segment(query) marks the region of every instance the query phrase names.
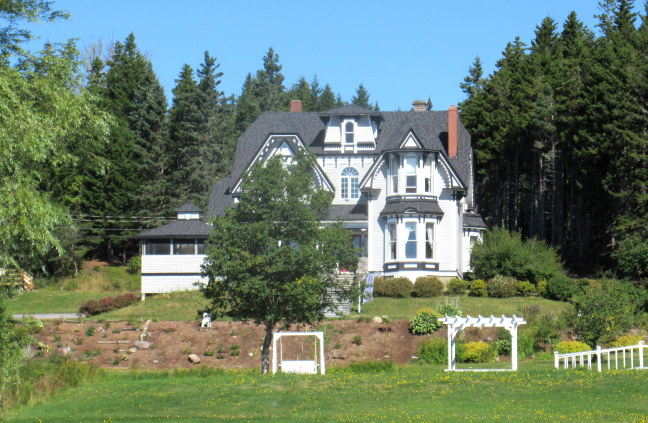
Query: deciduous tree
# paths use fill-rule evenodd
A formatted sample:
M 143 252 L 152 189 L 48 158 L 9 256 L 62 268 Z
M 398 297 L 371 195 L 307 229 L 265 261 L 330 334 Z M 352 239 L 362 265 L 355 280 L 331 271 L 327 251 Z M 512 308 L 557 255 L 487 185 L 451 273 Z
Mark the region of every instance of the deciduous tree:
M 343 290 L 336 282 L 334 275 L 338 265 L 354 270 L 357 263 L 349 233 L 338 224 L 325 227 L 320 223 L 331 200 L 330 194 L 315 187 L 313 157 L 301 150 L 292 164 L 287 165 L 278 158 L 269 159 L 265 164 L 256 164 L 244 177 L 240 201 L 223 216 L 215 218 L 209 242 L 210 248 L 202 271 L 210 280 L 203 290 L 205 296 L 211 300 L 211 313 L 216 316 L 225 316 L 266 326 L 261 357 L 262 371 L 267 374 L 269 367 L 269 349 L 275 327 L 299 323 L 311 323 L 321 319 L 326 308 L 330 306 L 330 296 L 325 295 L 329 289 Z

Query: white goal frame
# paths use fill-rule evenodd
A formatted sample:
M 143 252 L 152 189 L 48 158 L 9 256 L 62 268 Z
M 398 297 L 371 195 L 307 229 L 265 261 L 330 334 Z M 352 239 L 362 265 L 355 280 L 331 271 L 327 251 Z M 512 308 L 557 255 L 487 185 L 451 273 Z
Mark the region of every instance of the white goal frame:
M 448 326 L 448 366 L 447 371 L 518 371 L 518 365 L 517 330 L 519 325 L 526 324 L 523 318 L 515 316 L 509 317 L 503 315 L 499 317 L 494 316 L 484 317 L 480 315 L 476 317 L 468 316 L 464 317 L 452 316 L 447 316 L 437 319 L 442 323 Z M 511 353 L 512 369 L 456 369 L 456 340 L 458 332 L 469 327 L 476 327 L 480 328 L 489 327 L 501 327 L 507 330 L 511 335 Z
M 277 373 L 278 367 L 281 367 L 282 373 L 318 374 L 318 368 L 320 374 L 325 375 L 326 371 L 325 367 L 324 348 L 324 332 L 273 332 L 272 349 L 273 349 L 272 366 L 273 375 Z M 279 366 L 278 364 L 277 341 L 284 336 L 315 336 L 319 341 L 319 363 L 315 360 L 283 360 L 283 357 Z

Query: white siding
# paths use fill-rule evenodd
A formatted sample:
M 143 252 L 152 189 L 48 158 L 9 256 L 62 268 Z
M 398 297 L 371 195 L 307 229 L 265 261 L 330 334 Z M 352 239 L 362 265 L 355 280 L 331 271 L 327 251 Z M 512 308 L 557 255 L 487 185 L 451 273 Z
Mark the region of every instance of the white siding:
M 386 202 L 386 179 L 387 167 L 383 164 L 378 172 L 376 173 L 373 186 L 381 190 L 373 195 L 377 196 L 370 202 L 368 213 L 368 272 L 382 272 L 384 260 L 385 226 L 384 219 L 380 217 L 380 212 L 384 209 Z
M 196 290 L 199 288 L 193 284 L 197 282 L 207 283 L 207 278 L 202 278 L 198 275 L 142 275 L 141 291 L 143 294 L 172 292 L 177 291 Z
M 207 279 L 200 276 L 201 271 L 200 267 L 204 261 L 205 255 L 142 255 L 142 278 L 141 289 L 143 294 L 154 293 L 159 293 L 199 289 L 193 284 L 198 281 L 206 283 Z
M 439 204 L 444 214 L 437 228 L 436 249 L 438 257 L 440 271 L 455 271 L 458 269 L 457 252 L 457 232 L 458 218 L 456 202 L 452 198 L 452 191 L 448 190 L 444 190 L 439 197 Z
M 372 156 L 350 156 L 326 156 L 318 158 L 318 162 L 335 188 L 335 196 L 332 204 L 338 205 L 351 204 L 357 203 L 359 199 L 341 199 L 341 174 L 342 170 L 348 167 L 353 167 L 359 172 L 358 181 L 362 180 L 366 173 L 370 168 L 374 160 Z
M 205 255 L 142 255 L 142 274 L 147 274 L 154 273 L 158 274 L 167 273 L 193 273 L 198 274 L 201 272 L 200 267 L 204 261 Z

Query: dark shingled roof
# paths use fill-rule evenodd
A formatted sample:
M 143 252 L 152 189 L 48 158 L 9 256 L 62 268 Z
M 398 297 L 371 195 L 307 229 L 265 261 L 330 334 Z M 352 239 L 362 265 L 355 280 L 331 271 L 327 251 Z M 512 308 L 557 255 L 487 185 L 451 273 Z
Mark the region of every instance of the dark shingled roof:
M 266 141 L 271 135 L 294 134 L 317 155 L 344 155 L 349 153 L 324 151 L 324 140 L 328 116 L 343 114 L 365 114 L 380 115 L 376 120 L 378 127 L 378 135 L 375 149 L 371 154 L 378 156 L 385 151 L 398 149 L 400 143 L 410 130 L 414 131 L 424 149 L 442 152 L 447 158 L 447 141 L 448 111 L 404 112 L 375 112 L 352 105 L 322 113 L 312 112 L 266 112 L 260 115 L 239 138 L 231 175 L 215 184 L 212 190 L 206 216 L 223 215 L 226 208 L 234 205 L 229 191 L 238 181 Z M 447 159 L 470 193 L 471 173 L 471 161 L 472 153 L 470 135 L 460 121 L 458 127 L 458 157 Z
M 399 201 L 389 201 L 379 215 L 399 215 L 405 213 L 406 210 L 414 210 L 417 214 L 436 215 L 442 215 L 444 214 L 436 200 L 403 200 Z
M 381 112 L 370 110 L 357 105 L 352 104 L 323 112 L 319 113 L 320 115 L 325 116 L 341 115 L 342 116 L 360 116 L 365 115 L 376 116 L 380 116 Z
M 330 206 L 329 211 L 329 219 L 334 220 L 339 218 L 345 221 L 352 221 L 356 220 L 361 221 L 366 221 L 368 217 L 368 206 L 366 202 L 362 204 L 344 205 L 334 205 Z
M 465 212 L 464 215 L 464 220 L 463 227 L 482 228 L 487 228 L 487 227 L 480 214 L 472 212 Z
M 171 222 L 163 226 L 145 231 L 139 234 L 136 238 L 141 239 L 177 238 L 208 238 L 212 228 L 201 220 L 194 219 L 188 220 L 179 219 Z
M 202 210 L 197 206 L 192 203 L 186 203 L 181 206 L 174 211 L 181 213 L 182 212 L 195 212 L 200 213 Z

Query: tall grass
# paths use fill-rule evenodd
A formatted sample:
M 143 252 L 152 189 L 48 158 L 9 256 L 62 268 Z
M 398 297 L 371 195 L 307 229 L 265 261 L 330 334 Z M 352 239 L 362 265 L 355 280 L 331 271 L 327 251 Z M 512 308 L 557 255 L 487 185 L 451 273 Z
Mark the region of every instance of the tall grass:
M 40 279 L 36 281 L 36 286 L 40 289 L 51 291 L 86 292 L 106 292 L 139 291 L 141 276 L 137 274 L 130 274 L 125 266 L 101 266 L 93 269 L 80 271 L 78 276 L 52 279 Z
M 93 365 L 80 363 L 72 359 L 56 354 L 47 359 L 37 360 L 30 360 L 24 363 L 17 375 L 0 395 L 0 406 L 3 411 L 14 409 L 19 406 L 37 403 L 47 400 L 57 393 L 67 388 L 78 387 L 104 373 L 103 370 Z

